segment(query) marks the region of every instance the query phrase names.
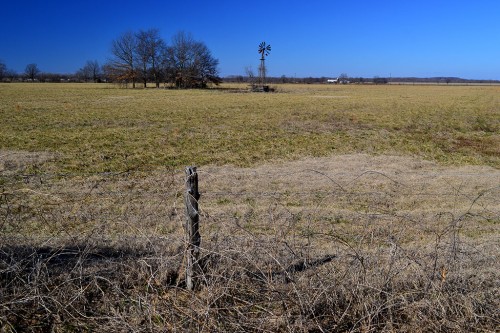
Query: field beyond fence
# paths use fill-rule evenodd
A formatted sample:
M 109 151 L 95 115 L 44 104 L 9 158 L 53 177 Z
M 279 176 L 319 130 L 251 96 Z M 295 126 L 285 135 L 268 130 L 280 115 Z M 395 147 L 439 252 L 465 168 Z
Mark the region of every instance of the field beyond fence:
M 500 182 L 499 87 L 358 86 L 294 85 L 277 86 L 276 93 L 248 93 L 241 84 L 206 90 L 119 89 L 106 85 L 11 85 L 0 85 L 0 317 L 0 332 L 438 332 L 496 332 L 500 324 Z M 195 287 L 189 291 L 184 280 L 185 165 L 198 166 L 201 246 Z
M 8 151 L 44 152 L 48 158 L 38 171 L 63 172 L 116 172 L 166 167 L 181 168 L 188 165 L 228 164 L 242 166 L 249 166 L 272 160 L 293 160 L 305 156 L 324 156 L 354 153 L 410 155 L 451 165 L 467 164 L 500 166 L 500 86 L 481 87 L 451 86 L 375 86 L 283 85 L 275 87 L 277 92 L 267 94 L 249 93 L 246 85 L 228 85 L 218 89 L 198 90 L 120 89 L 111 85 L 85 84 L 0 84 L 0 149 Z

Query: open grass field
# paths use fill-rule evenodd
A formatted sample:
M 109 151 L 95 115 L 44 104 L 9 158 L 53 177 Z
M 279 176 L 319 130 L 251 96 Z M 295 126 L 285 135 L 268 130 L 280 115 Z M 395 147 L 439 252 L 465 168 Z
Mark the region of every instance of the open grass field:
M 500 317 L 500 86 L 464 86 L 278 85 L 276 93 L 247 93 L 244 85 L 222 85 L 221 89 L 197 90 L 120 89 L 110 84 L 0 84 L 0 332 L 498 332 Z M 186 291 L 179 276 L 184 246 L 184 170 L 186 165 L 197 165 L 200 179 L 201 265 L 199 283 L 195 291 Z
M 253 94 L 232 90 L 246 86 L 228 86 L 226 90 L 219 89 L 199 91 L 120 89 L 110 85 L 32 84 L 2 84 L 0 88 L 0 149 L 20 151 L 40 151 L 56 155 L 55 170 L 76 172 L 121 171 L 132 169 L 154 169 L 160 167 L 181 167 L 188 164 L 205 165 L 209 164 L 249 166 L 277 159 L 291 160 L 305 156 L 324 156 L 357 152 L 376 154 L 410 155 L 453 165 L 476 164 L 498 167 L 500 163 L 500 87 L 396 86 L 370 86 L 286 85 L 278 87 L 279 94 Z

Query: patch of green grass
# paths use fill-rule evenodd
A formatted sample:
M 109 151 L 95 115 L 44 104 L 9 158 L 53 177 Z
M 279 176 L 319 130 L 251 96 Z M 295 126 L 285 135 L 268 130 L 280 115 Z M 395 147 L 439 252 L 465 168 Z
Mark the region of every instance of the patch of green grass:
M 500 87 L 456 86 L 372 86 L 283 85 L 278 87 L 279 93 L 270 94 L 250 93 L 230 93 L 219 89 L 204 90 L 120 89 L 111 85 L 97 84 L 0 84 L 0 150 L 42 151 L 56 153 L 61 157 L 47 163 L 61 171 L 81 172 L 120 171 L 131 169 L 155 169 L 161 167 L 177 168 L 185 165 L 228 164 L 248 166 L 276 159 L 294 159 L 302 157 L 359 152 L 378 154 L 410 154 L 448 164 L 485 164 L 498 167 L 500 159 Z

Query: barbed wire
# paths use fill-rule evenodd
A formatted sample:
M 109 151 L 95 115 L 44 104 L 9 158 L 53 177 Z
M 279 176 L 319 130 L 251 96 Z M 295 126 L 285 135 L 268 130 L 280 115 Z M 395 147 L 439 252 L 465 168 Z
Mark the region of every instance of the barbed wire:
M 352 293 L 361 285 L 374 290 L 377 296 L 391 281 L 403 273 L 397 285 L 406 286 L 410 280 L 421 290 L 424 283 L 437 285 L 431 295 L 445 295 L 439 287 L 445 280 L 447 271 L 453 269 L 456 276 L 464 264 L 482 264 L 486 273 L 494 264 L 498 243 L 493 240 L 500 214 L 498 201 L 500 186 L 496 171 L 488 175 L 469 173 L 453 184 L 442 179 L 437 187 L 432 176 L 420 173 L 395 173 L 370 170 L 354 173 L 332 173 L 313 169 L 261 171 L 229 168 L 226 174 L 200 169 L 202 243 L 201 247 L 211 271 L 204 278 L 224 293 L 206 304 L 214 304 L 239 288 L 231 285 L 232 281 L 251 286 L 257 295 L 270 290 L 282 290 L 288 283 L 296 289 L 303 273 L 304 281 L 313 281 L 318 276 L 325 278 L 317 287 L 333 290 L 348 277 L 354 282 L 345 289 Z M 72 309 L 74 299 L 66 299 L 64 295 L 79 295 L 96 285 L 91 297 L 104 294 L 95 280 L 100 279 L 124 295 L 146 288 L 146 294 L 131 298 L 145 302 L 158 285 L 178 278 L 188 238 L 181 232 L 185 221 L 185 170 L 153 172 L 131 171 L 119 173 L 92 173 L 88 176 L 62 177 L 58 174 L 42 173 L 26 178 L 0 173 L 0 260 L 6 274 L 16 274 L 16 288 L 1 306 L 14 313 L 16 304 L 36 294 L 16 292 L 31 285 L 22 280 L 27 276 L 37 278 L 47 271 L 47 279 L 60 271 L 73 277 L 76 283 L 62 275 L 54 290 L 33 286 L 37 293 L 49 290 L 47 299 L 63 288 L 57 306 L 61 309 Z M 467 223 L 470 232 L 481 240 L 461 241 L 461 227 Z M 300 293 L 301 298 L 311 297 L 311 304 L 315 304 L 309 282 Z M 468 186 L 469 176 L 482 178 L 480 186 Z M 440 197 L 447 205 L 438 204 L 428 211 L 427 203 L 433 204 Z M 407 178 L 414 174 L 420 175 L 417 187 Z M 289 293 L 290 304 L 297 304 L 295 294 Z M 282 305 L 284 296 L 280 294 L 279 306 L 268 307 L 273 311 Z M 286 281 L 276 289 L 272 283 L 277 280 Z M 412 205 L 421 201 L 425 207 L 417 206 L 415 215 Z M 470 285 L 467 274 L 459 280 Z M 334 270 L 326 264 L 330 261 L 336 261 Z M 399 205 L 398 199 L 407 200 L 410 204 Z M 379 305 L 386 301 L 383 297 L 372 304 Z M 357 299 L 367 298 L 364 290 Z M 270 288 L 262 288 L 262 283 L 269 283 Z M 80 278 L 83 271 L 90 279 Z M 485 286 L 480 280 L 473 286 Z M 176 302 L 160 308 L 172 308 Z M 374 277 L 379 277 L 380 283 L 373 282 Z M 175 282 L 167 282 L 177 289 Z
M 38 178 L 42 177 L 46 178 L 85 177 L 109 177 L 126 176 L 135 174 L 150 175 L 161 173 L 167 173 L 171 175 L 184 175 L 185 169 L 162 167 L 147 169 L 129 169 L 118 171 L 102 171 L 88 172 L 84 171 L 72 172 L 52 172 L 42 171 L 30 173 L 18 172 L 19 171 L 0 170 L 0 176 L 7 178 Z M 311 173 L 318 174 L 327 178 L 333 182 L 335 182 L 334 176 L 350 175 L 350 172 L 337 172 L 330 174 L 327 172 L 309 168 L 305 168 L 298 171 L 288 172 L 281 169 L 279 173 L 280 177 L 286 177 L 304 173 Z M 446 171 L 441 170 L 437 171 L 425 171 L 425 175 L 429 177 L 440 176 L 477 176 L 478 172 L 454 171 L 448 170 Z M 275 176 L 277 171 L 261 171 L 253 169 L 240 168 L 238 171 L 247 175 L 256 176 Z M 353 180 L 369 174 L 379 175 L 399 184 L 399 181 L 395 180 L 385 172 L 374 170 L 363 170 Z M 422 171 L 404 170 L 406 171 L 396 170 L 394 172 L 396 176 L 413 175 L 422 175 Z M 500 170 L 492 168 L 492 172 L 485 177 L 495 177 L 500 183 Z M 197 173 L 212 176 L 212 172 L 206 170 L 202 167 L 198 167 Z M 229 169 L 234 171 L 234 167 Z M 482 172 L 484 177 L 484 169 Z
M 161 177 L 165 175 L 171 177 L 184 177 L 184 170 L 156 170 L 152 172 L 138 171 L 104 172 L 81 174 L 55 173 L 21 174 L 7 175 L 0 173 L 0 194 L 11 195 L 24 192 L 45 195 L 61 196 L 69 194 L 73 191 L 55 190 L 48 188 L 63 177 L 87 177 L 81 180 L 95 183 L 89 191 L 101 189 L 100 195 L 119 196 L 123 197 L 132 194 L 137 195 L 143 192 L 164 196 L 177 196 L 183 189 L 183 184 L 171 185 L 168 190 L 154 189 L 140 189 L 114 190 L 99 185 L 110 179 L 118 177 L 126 177 L 134 175 Z M 350 189 L 349 186 L 370 175 L 380 176 L 401 188 L 397 191 L 399 195 L 416 196 L 442 196 L 473 195 L 477 192 L 464 192 L 459 189 L 455 189 L 443 191 L 426 191 L 420 188 L 415 189 L 394 177 L 378 171 L 368 170 L 355 175 L 351 175 L 350 179 L 341 183 L 334 179 L 335 175 L 331 176 L 324 172 L 312 169 L 304 169 L 296 172 L 279 172 L 279 178 L 285 180 L 289 177 L 304 173 L 309 174 L 316 174 L 322 176 L 338 189 L 333 190 L 323 189 L 314 189 L 305 191 L 289 190 L 276 190 L 268 191 L 264 190 L 254 191 L 246 189 L 233 190 L 229 189 L 222 191 L 212 190 L 205 188 L 200 190 L 203 196 L 207 197 L 233 196 L 237 197 L 246 196 L 251 196 L 260 198 L 288 196 L 292 195 L 299 196 L 322 195 L 387 195 L 395 191 Z M 425 173 L 426 178 L 436 176 L 445 177 L 449 176 L 472 177 L 478 177 L 478 173 L 466 172 L 442 172 L 433 174 Z M 482 173 L 479 178 L 483 179 L 492 180 L 490 189 L 483 189 L 487 192 L 500 187 L 500 174 L 493 173 L 487 174 Z M 230 177 L 212 174 L 199 169 L 199 173 L 209 175 L 202 181 L 209 187 L 212 180 L 223 178 L 226 183 L 238 184 L 238 181 L 232 181 Z M 277 179 L 276 173 L 251 171 L 251 177 Z M 399 172 L 397 176 L 403 179 L 410 175 L 416 174 L 423 175 L 420 173 L 408 171 L 410 172 Z M 49 193 L 43 193 L 24 185 L 32 185 L 36 188 L 47 187 Z M 172 191 L 173 186 L 178 187 Z

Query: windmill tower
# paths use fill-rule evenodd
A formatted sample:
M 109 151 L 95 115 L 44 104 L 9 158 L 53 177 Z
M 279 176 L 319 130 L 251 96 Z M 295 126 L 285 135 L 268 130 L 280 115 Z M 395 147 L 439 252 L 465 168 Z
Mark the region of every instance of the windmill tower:
M 258 50 L 259 54 L 261 54 L 261 59 L 259 70 L 259 82 L 263 87 L 265 84 L 265 77 L 266 73 L 265 62 L 265 57 L 268 56 L 271 50 L 271 46 L 266 44 L 265 42 L 261 42 L 259 45 L 259 49 Z

